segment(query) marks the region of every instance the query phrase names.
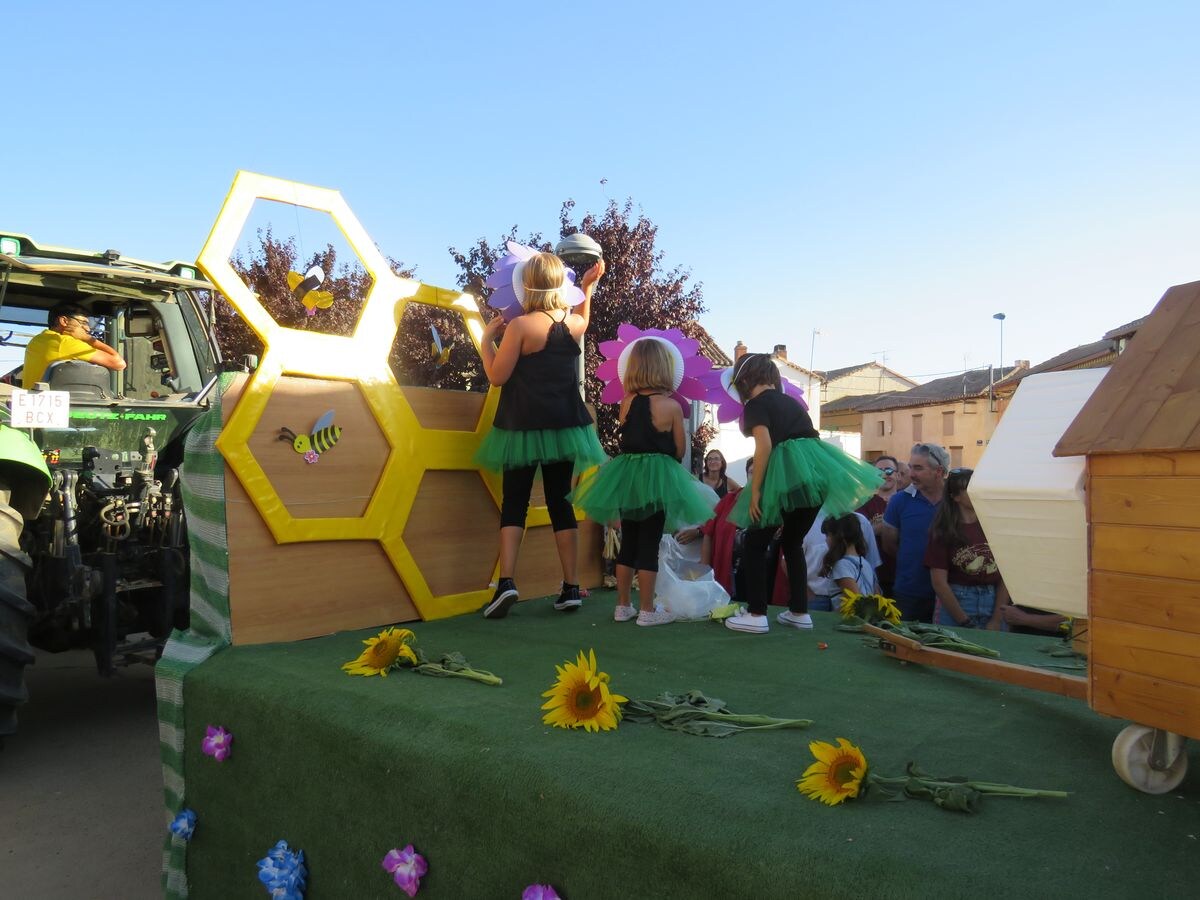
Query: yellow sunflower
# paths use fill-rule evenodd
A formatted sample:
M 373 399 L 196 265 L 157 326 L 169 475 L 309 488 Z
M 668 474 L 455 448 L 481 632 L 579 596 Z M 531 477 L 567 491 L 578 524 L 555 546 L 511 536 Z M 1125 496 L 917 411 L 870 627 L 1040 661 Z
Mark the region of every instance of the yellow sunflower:
M 592 649 L 586 654 L 581 650 L 575 662 L 568 661 L 556 667 L 557 677 L 555 684 L 541 696 L 549 698 L 540 708 L 548 711 L 543 717 L 544 724 L 565 728 L 583 727 L 588 731 L 611 730 L 616 728 L 622 716 L 620 704 L 627 702 L 627 698 L 611 692 L 608 685 L 609 675 L 598 671 L 595 653 Z
M 838 746 L 818 741 L 811 742 L 809 748 L 816 761 L 807 768 L 797 783 L 798 790 L 805 795 L 829 805 L 836 805 L 859 795 L 867 772 L 867 762 L 862 750 L 843 738 L 837 738 Z
M 413 649 L 406 643 L 415 636 L 410 630 L 387 627 L 376 636 L 362 641 L 366 647 L 357 658 L 342 665 L 342 669 L 352 675 L 378 675 L 386 677 L 388 670 L 402 657 L 416 664 L 416 657 Z
M 858 615 L 857 608 L 858 602 L 864 596 L 851 590 L 843 590 L 843 594 L 839 609 L 840 615 L 844 618 L 849 618 Z
M 901 613 L 894 600 L 887 598 L 882 595 L 878 595 L 878 612 L 880 617 L 893 624 L 899 624 L 901 620 Z

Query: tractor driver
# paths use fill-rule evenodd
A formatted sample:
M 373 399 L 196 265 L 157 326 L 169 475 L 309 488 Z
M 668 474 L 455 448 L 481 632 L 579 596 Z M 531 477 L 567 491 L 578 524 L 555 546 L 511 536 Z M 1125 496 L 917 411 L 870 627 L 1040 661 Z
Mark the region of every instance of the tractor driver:
M 49 311 L 48 328 L 31 339 L 26 349 L 22 374 L 22 388 L 29 389 L 42 379 L 51 363 L 68 360 L 81 360 L 115 371 L 126 369 L 126 362 L 117 351 L 91 334 L 86 310 L 75 304 L 60 304 Z

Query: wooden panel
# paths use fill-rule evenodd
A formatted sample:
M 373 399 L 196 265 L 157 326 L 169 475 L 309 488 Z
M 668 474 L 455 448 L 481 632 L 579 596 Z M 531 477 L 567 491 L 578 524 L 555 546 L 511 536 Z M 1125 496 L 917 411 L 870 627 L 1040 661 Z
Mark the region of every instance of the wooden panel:
M 1193 686 L 1200 687 L 1200 635 L 1115 621 L 1092 616 L 1090 622 L 1091 659 L 1095 664 Z
M 1091 667 L 1091 707 L 1096 712 L 1113 716 L 1151 727 L 1160 728 L 1195 739 L 1200 739 L 1200 688 L 1185 685 L 1094 664 Z
M 1090 567 L 1095 570 L 1189 580 L 1196 578 L 1200 570 L 1200 530 L 1095 524 L 1091 526 Z
M 402 392 L 423 428 L 437 430 L 475 431 L 487 396 L 485 392 L 456 391 L 410 386 L 403 386 Z
M 1096 477 L 1119 476 L 1148 476 L 1163 477 L 1186 476 L 1200 476 L 1200 452 L 1182 451 L 1177 453 L 1098 454 L 1088 457 L 1088 469 L 1091 476 Z
M 376 541 L 333 541 L 278 545 L 233 473 L 228 471 L 225 476 L 227 525 L 229 541 L 230 600 L 233 644 L 248 644 L 297 640 L 346 630 L 379 626 L 421 618 L 381 546 Z
M 1095 523 L 1180 527 L 1200 529 L 1200 477 L 1159 478 L 1155 477 L 1122 477 L 1116 478 L 1092 477 L 1090 484 L 1090 522 Z
M 424 474 L 403 535 L 404 542 L 412 554 L 433 594 L 439 596 L 485 589 L 493 575 L 498 552 L 499 511 L 477 471 L 430 471 Z
M 1089 615 L 1111 620 L 1200 634 L 1200 580 L 1187 580 L 1155 578 L 1097 571 L 1090 574 Z
M 529 599 L 558 594 L 561 586 L 562 572 L 553 532 L 549 525 L 527 529 L 518 562 L 515 577 L 522 599 Z M 580 521 L 578 535 L 578 575 L 581 586 L 588 588 L 599 586 L 602 578 L 602 526 L 590 521 Z

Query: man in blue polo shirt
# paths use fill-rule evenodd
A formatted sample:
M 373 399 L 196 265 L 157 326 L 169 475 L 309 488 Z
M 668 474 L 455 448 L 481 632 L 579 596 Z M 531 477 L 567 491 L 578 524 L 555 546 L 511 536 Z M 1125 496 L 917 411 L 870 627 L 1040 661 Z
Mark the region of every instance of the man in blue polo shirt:
M 945 479 L 949 468 L 949 453 L 938 444 L 918 443 L 912 449 L 909 464 L 912 485 L 892 496 L 884 513 L 884 523 L 880 537 L 884 547 L 896 557 L 896 571 L 894 583 L 894 598 L 904 620 L 932 621 L 936 597 L 929 570 L 922 564 L 935 509 L 943 497 Z

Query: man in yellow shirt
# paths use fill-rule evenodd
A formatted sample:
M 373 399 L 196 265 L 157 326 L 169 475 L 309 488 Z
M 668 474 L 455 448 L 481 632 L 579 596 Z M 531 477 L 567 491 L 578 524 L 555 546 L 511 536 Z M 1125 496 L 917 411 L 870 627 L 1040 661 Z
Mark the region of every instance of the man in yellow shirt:
M 26 349 L 22 377 L 22 387 L 28 389 L 44 378 L 47 368 L 53 363 L 66 360 L 82 360 L 115 371 L 125 370 L 127 364 L 117 351 L 89 333 L 87 313 L 83 308 L 72 304 L 62 304 L 51 309 L 48 318 L 49 327 L 31 339 Z

